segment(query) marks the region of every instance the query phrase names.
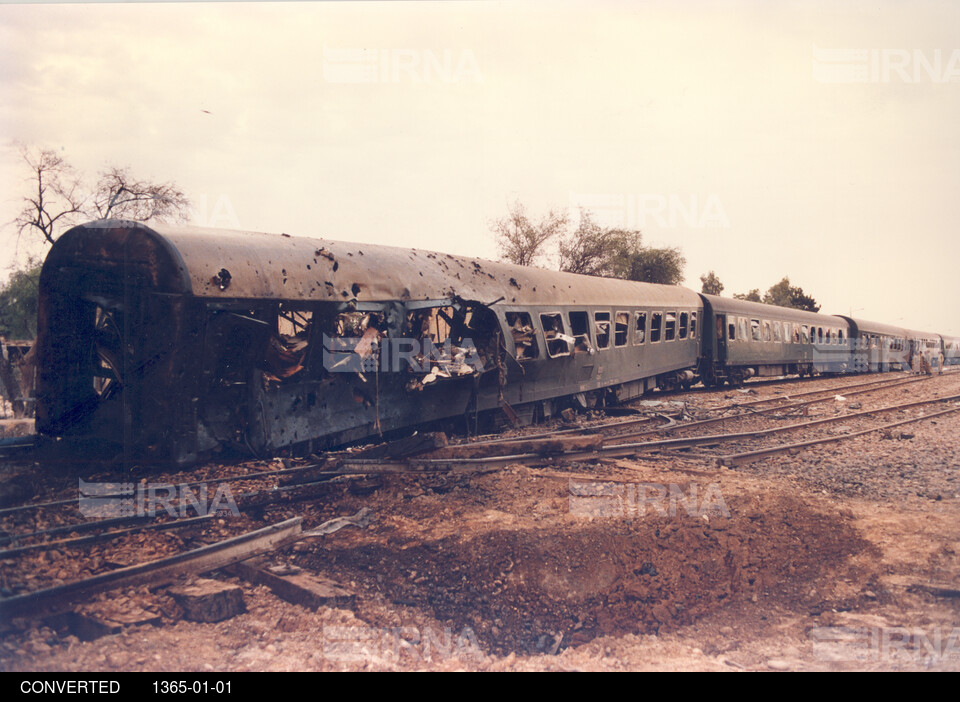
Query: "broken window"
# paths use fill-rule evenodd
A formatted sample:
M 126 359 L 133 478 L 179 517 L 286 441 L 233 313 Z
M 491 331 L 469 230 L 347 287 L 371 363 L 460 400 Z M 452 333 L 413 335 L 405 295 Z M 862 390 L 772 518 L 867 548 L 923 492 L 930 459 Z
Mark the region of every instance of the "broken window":
M 735 322 L 728 323 L 728 340 L 734 341 L 736 337 L 736 326 Z
M 276 333 L 271 336 L 264 354 L 263 369 L 267 380 L 281 382 L 292 378 L 304 370 L 306 365 L 307 351 L 313 314 L 311 310 L 291 306 L 282 302 L 277 309 Z
M 661 335 L 663 319 L 663 313 L 656 312 L 652 314 L 651 322 L 650 337 L 651 343 L 658 343 L 661 339 Z
M 665 341 L 670 341 L 674 340 L 676 333 L 677 320 L 676 313 L 666 313 L 665 318 L 666 321 L 665 326 Z
M 687 312 L 682 312 L 680 316 L 679 339 L 686 339 L 688 334 L 689 328 L 689 316 Z
M 747 322 L 746 318 L 739 318 L 738 334 L 738 338 L 743 341 L 748 341 L 750 337 L 748 336 L 747 331 Z
M 783 338 L 781 324 L 779 321 L 775 321 L 773 326 L 774 342 L 782 342 Z
M 764 342 L 770 342 L 772 339 L 771 325 L 770 321 L 764 320 L 763 323 L 762 334 Z
M 629 316 L 628 312 L 617 312 L 615 319 L 615 346 L 619 347 L 627 345 L 629 330 Z
M 500 324 L 486 305 L 462 301 L 457 305 L 416 309 L 407 312 L 401 338 L 386 348 L 391 355 L 390 368 L 401 368 L 418 375 L 409 380 L 405 386 L 408 391 L 422 391 L 424 386 L 438 381 L 481 372 L 501 353 Z M 514 341 L 518 359 L 537 358 L 539 349 L 529 313 L 505 313 Z M 384 336 L 390 324 L 384 324 L 391 313 L 387 312 L 374 318 Z M 409 344 L 411 335 L 417 343 Z
M 647 316 L 645 312 L 635 312 L 635 344 L 643 344 L 646 339 L 646 330 Z
M 759 319 L 750 319 L 751 332 L 751 336 L 754 341 L 762 341 L 761 325 Z
M 610 313 L 606 312 L 598 312 L 594 313 L 595 330 L 598 348 L 603 349 L 608 348 L 610 343 Z
M 539 349 L 535 332 L 530 315 L 525 312 L 506 312 L 506 320 L 515 345 L 517 360 L 527 360 L 539 358 Z
M 801 342 L 805 344 L 810 343 L 810 339 L 807 325 L 802 325 L 801 330 Z
M 794 343 L 800 343 L 801 338 L 800 329 L 800 325 L 795 323 L 793 325 L 793 339 Z
M 697 313 L 693 311 L 690 315 L 690 320 L 689 335 L 691 339 L 696 338 L 697 332 Z
M 570 354 L 571 345 L 576 342 L 573 337 L 564 334 L 562 318 L 560 313 L 553 314 L 541 314 L 541 321 L 547 348 L 547 352 L 550 357 L 564 356 Z
M 590 352 L 591 349 L 589 331 L 589 320 L 588 313 L 584 311 L 571 311 L 569 314 L 569 321 L 572 334 L 575 340 L 574 351 Z

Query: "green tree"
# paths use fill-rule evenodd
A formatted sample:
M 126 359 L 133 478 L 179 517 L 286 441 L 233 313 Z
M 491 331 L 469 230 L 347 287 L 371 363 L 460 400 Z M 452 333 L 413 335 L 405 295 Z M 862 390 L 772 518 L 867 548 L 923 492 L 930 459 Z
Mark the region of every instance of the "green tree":
M 764 303 L 814 312 L 818 312 L 820 308 L 815 299 L 805 294 L 801 287 L 791 286 L 789 278 L 785 276 L 782 280 L 768 289 L 763 298 Z
M 7 282 L 0 289 L 0 336 L 10 340 L 27 340 L 35 338 L 37 332 L 38 284 L 42 263 L 31 258 L 24 267 L 14 271 Z
M 746 301 L 758 302 L 762 302 L 761 295 L 760 297 L 759 289 L 751 289 L 747 294 L 735 293 L 733 296 L 734 299 Z
M 675 247 L 656 248 L 643 246 L 640 231 L 622 232 L 615 242 L 611 263 L 615 277 L 644 282 L 668 285 L 680 285 L 683 280 L 683 267 L 686 261 L 680 249 Z
M 716 295 L 718 296 L 723 292 L 724 286 L 713 270 L 706 274 L 700 276 L 702 287 L 701 293 L 705 294 Z
M 591 213 L 581 208 L 579 226 L 572 232 L 562 234 L 559 241 L 560 271 L 595 276 L 610 276 L 609 265 L 610 230 L 604 229 L 593 221 Z

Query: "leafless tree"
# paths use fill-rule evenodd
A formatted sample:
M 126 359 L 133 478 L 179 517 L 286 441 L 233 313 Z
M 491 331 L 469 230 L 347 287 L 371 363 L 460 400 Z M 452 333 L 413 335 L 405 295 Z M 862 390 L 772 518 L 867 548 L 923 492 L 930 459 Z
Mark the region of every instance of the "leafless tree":
M 137 221 L 145 221 L 150 219 L 184 221 L 189 213 L 190 201 L 173 183 L 155 183 L 139 180 L 131 176 L 128 168 L 112 167 L 100 174 L 91 203 L 91 213 L 98 219 L 129 219 Z
M 22 159 L 30 169 L 31 194 L 23 199 L 23 207 L 15 222 L 20 235 L 39 232 L 47 243 L 52 244 L 64 229 L 83 219 L 113 219 L 185 221 L 190 213 L 190 201 L 174 183 L 156 183 L 137 179 L 131 175 L 128 168 L 111 167 L 100 174 L 92 190 L 85 188 L 82 179 L 68 162 L 54 150 L 30 148 L 22 144 L 19 148 Z
M 61 229 L 82 217 L 85 204 L 80 179 L 74 170 L 56 151 L 48 149 L 31 149 L 22 144 L 19 149 L 22 158 L 31 171 L 32 194 L 23 198 L 24 206 L 15 221 L 20 236 L 26 233 L 40 233 L 47 242 L 52 244 Z
M 560 236 L 570 222 L 566 213 L 552 210 L 537 223 L 532 222 L 526 213 L 526 208 L 517 200 L 509 206 L 508 215 L 493 222 L 491 228 L 496 237 L 499 254 L 502 260 L 519 265 L 532 266 L 542 261 L 545 255 L 545 246 L 551 240 Z

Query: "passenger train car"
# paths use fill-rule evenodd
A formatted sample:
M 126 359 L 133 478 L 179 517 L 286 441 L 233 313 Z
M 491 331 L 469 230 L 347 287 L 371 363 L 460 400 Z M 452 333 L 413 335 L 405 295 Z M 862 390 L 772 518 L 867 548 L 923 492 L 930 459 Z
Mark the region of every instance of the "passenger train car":
M 858 342 L 924 346 L 940 338 L 855 320 L 697 294 L 684 288 L 575 275 L 422 251 L 280 235 L 175 227 L 111 220 L 79 225 L 60 237 L 51 249 L 41 272 L 38 335 L 37 430 L 40 437 L 134 460 L 188 464 L 228 446 L 257 456 L 311 452 L 433 422 L 455 420 L 473 426 L 504 417 L 521 424 L 548 417 L 571 405 L 583 408 L 632 399 L 653 389 L 741 383 L 746 377 L 892 369 L 879 355 L 858 366 L 854 355 Z

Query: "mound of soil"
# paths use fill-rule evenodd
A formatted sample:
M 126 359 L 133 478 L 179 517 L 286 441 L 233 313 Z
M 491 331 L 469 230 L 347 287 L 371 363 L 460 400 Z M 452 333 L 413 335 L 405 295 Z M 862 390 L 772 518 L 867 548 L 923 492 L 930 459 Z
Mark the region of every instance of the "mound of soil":
M 418 543 L 402 548 L 366 539 L 299 555 L 300 564 L 356 581 L 360 587 L 400 604 L 417 607 L 460 630 L 470 626 L 485 650 L 496 654 L 551 652 L 604 635 L 653 632 L 686 624 L 734 600 L 767 591 L 785 599 L 799 598 L 804 585 L 868 546 L 840 515 L 824 515 L 794 498 L 772 497 L 730 503 L 730 516 L 705 518 L 685 514 L 639 519 L 588 519 L 576 527 L 553 525 L 532 529 L 495 529 Z

